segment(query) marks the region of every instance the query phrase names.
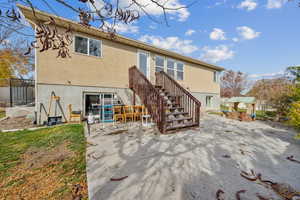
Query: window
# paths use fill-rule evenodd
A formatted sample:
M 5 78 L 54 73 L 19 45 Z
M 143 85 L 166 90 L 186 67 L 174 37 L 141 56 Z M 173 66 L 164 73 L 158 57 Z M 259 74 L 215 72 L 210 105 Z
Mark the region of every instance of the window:
M 214 70 L 213 77 L 213 81 L 217 83 L 219 82 L 219 72 L 215 71 Z
M 88 39 L 86 38 L 81 37 L 77 36 L 75 38 L 75 52 L 86 54 L 88 54 Z
M 101 42 L 100 40 L 90 39 L 92 38 L 87 38 L 79 36 L 75 36 L 75 52 L 84 54 L 99 57 L 101 57 Z
M 167 74 L 174 78 L 175 78 L 175 62 L 172 60 L 168 59 L 167 62 Z
M 184 64 L 181 62 L 172 59 L 161 57 L 163 56 L 156 56 L 155 59 L 155 72 L 164 71 L 173 78 L 177 80 L 183 80 L 184 78 Z M 165 61 L 166 59 L 166 63 Z
M 93 39 L 89 39 L 89 55 L 91 55 L 99 57 L 101 56 L 100 54 L 101 42 L 98 40 Z
M 176 67 L 177 73 L 177 80 L 183 80 L 183 63 L 179 63 L 178 61 L 177 65 L 177 69 Z
M 206 107 L 211 107 L 212 96 L 206 96 Z
M 122 100 L 117 94 L 113 93 L 107 93 L 89 92 L 84 92 L 83 103 L 84 101 L 84 107 L 83 112 L 84 110 L 84 116 L 88 116 L 89 114 L 90 113 L 101 118 L 100 112 L 101 112 L 102 105 L 122 105 L 124 104 Z
M 141 72 L 149 79 L 150 77 L 150 71 L 149 58 L 150 54 L 148 52 L 142 51 L 138 51 L 138 67 Z
M 156 56 L 155 62 L 156 64 L 156 69 L 155 67 L 156 72 L 164 71 L 164 58 L 159 56 Z

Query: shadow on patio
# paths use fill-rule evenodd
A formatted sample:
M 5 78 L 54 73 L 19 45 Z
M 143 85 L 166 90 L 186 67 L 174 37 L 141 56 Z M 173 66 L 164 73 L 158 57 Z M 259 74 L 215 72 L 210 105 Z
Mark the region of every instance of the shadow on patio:
M 154 130 L 144 130 L 134 123 L 125 134 L 114 135 L 105 135 L 100 130 L 88 139 L 99 145 L 88 147 L 88 154 L 93 154 L 100 159 L 89 158 L 87 167 L 90 199 L 141 199 L 145 200 L 156 199 L 205 199 L 210 200 L 215 199 L 216 190 L 221 189 L 225 191 L 228 199 L 235 199 L 235 192 L 242 189 L 248 190 L 243 199 L 256 199 L 255 193 L 259 193 L 276 199 L 275 193 L 256 183 L 251 182 L 240 177 L 241 170 L 248 171 L 252 169 L 263 174 L 264 178 L 278 182 L 288 183 L 300 191 L 299 173 L 300 165 L 286 160 L 287 155 L 300 155 L 300 143 L 292 139 L 293 134 L 284 129 L 274 128 L 260 122 L 244 123 L 213 116 L 209 116 L 202 121 L 203 126 L 200 130 L 191 130 L 171 135 L 164 135 L 158 136 L 153 134 Z M 128 176 L 124 181 L 110 181 L 111 177 L 118 178 Z M 226 159 L 225 155 L 230 155 Z

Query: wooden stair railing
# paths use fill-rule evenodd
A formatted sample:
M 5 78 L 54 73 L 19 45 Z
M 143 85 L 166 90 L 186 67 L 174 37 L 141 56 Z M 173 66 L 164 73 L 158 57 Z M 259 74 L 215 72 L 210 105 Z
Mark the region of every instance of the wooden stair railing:
M 134 66 L 129 69 L 129 88 L 133 90 L 140 98 L 143 104 L 144 104 L 152 118 L 153 121 L 157 124 L 158 128 L 161 133 L 165 133 L 165 119 L 166 121 L 165 112 L 165 108 L 164 99 L 162 98 L 157 90 L 152 84 L 145 76 L 143 73 L 138 70 L 136 66 Z
M 158 72 L 156 72 L 156 85 L 157 87 L 161 87 L 164 91 L 166 91 L 168 95 L 173 97 L 178 107 L 182 108 L 183 111 L 187 113 L 190 119 L 190 125 L 188 126 L 199 126 L 200 122 L 200 111 L 201 103 L 192 95 L 178 83 L 172 78 L 169 75 L 162 71 Z M 166 127 L 166 130 L 168 130 L 168 127 Z

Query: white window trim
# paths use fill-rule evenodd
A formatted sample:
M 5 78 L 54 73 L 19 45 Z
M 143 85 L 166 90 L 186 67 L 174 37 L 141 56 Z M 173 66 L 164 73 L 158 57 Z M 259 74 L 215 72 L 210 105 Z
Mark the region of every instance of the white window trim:
M 73 41 L 74 41 L 73 44 L 73 53 L 86 56 L 98 58 L 103 58 L 103 51 L 102 44 L 102 40 L 97 39 L 84 36 L 83 36 L 79 34 L 74 34 Z M 75 51 L 75 41 L 76 37 L 80 37 L 89 39 L 88 40 L 87 45 L 87 54 L 82 53 L 78 52 Z M 96 40 L 100 42 L 100 56 L 90 55 L 90 51 L 89 47 L 90 43 L 90 39 Z
M 147 56 L 147 76 L 146 76 L 150 81 L 150 75 L 151 71 L 150 69 L 151 65 L 150 60 L 150 52 L 142 50 L 139 50 L 138 48 L 137 53 L 137 68 L 140 69 L 140 65 L 139 67 L 140 62 L 138 61 L 140 61 L 139 56 L 140 52 L 142 54 L 146 54 Z
M 103 53 L 102 50 L 102 40 L 100 40 L 92 38 L 88 38 L 88 55 L 93 57 L 102 58 Z M 90 39 L 99 41 L 100 43 L 100 56 L 90 55 L 90 48 L 89 47 L 90 43 Z
M 168 60 L 173 61 L 174 63 L 174 79 L 178 81 L 184 81 L 185 79 L 185 63 L 181 61 L 180 61 L 170 58 L 157 55 L 159 57 L 165 58 L 164 59 L 164 72 L 167 73 L 168 68 L 167 64 Z M 183 72 L 183 79 L 181 80 L 178 79 L 177 74 L 178 70 L 179 72 Z M 184 66 L 183 67 L 182 71 L 177 69 L 177 64 L 180 63 Z M 156 65 L 155 66 L 156 68 Z

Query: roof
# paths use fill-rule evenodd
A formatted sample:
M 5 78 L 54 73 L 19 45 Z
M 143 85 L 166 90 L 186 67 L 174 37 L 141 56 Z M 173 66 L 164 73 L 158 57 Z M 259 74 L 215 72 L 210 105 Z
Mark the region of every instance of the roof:
M 97 28 L 91 26 L 91 27 L 84 26 L 74 21 L 54 15 L 35 9 L 35 17 L 31 8 L 19 4 L 17 5 L 25 17 L 28 21 L 34 24 L 39 20 L 43 22 L 49 21 L 49 17 L 52 17 L 55 21 L 57 25 L 62 27 L 67 28 L 71 25 L 72 29 L 78 32 L 86 33 L 94 36 L 103 38 L 117 42 L 123 44 L 135 47 L 144 50 L 165 55 L 179 60 L 191 63 L 219 71 L 223 71 L 224 68 L 207 63 L 190 57 L 184 56 L 180 54 L 164 49 L 153 46 L 140 41 L 135 40 L 122 36 L 118 34 L 112 40 L 109 34 Z
M 234 103 L 238 102 L 241 103 L 252 104 L 256 102 L 256 98 L 254 97 L 232 97 L 224 100 L 226 101 L 224 102 L 229 103 Z

